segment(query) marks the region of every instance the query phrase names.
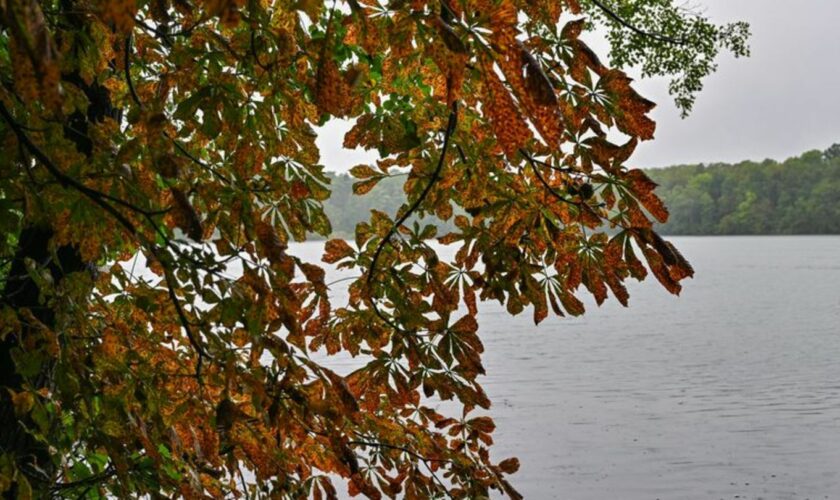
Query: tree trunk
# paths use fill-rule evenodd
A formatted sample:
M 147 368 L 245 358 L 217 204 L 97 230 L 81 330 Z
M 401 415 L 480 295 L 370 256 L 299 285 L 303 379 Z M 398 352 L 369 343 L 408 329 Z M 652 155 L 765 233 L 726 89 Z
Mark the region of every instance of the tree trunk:
M 48 486 L 54 477 L 55 468 L 47 447 L 33 438 L 25 429 L 35 425 L 28 416 L 20 418 L 15 414 L 9 390 L 20 391 L 26 382 L 34 389 L 51 388 L 53 362 L 45 362 L 34 379 L 25 380 L 17 373 L 14 358 L 24 340 L 34 332 L 26 326 L 22 326 L 18 332 L 10 333 L 0 344 L 0 449 L 14 456 L 19 470 L 25 474 L 37 489 L 37 483 Z M 51 230 L 36 226 L 30 226 L 21 231 L 17 250 L 10 269 L 2 295 L 2 301 L 18 312 L 28 309 L 36 319 L 50 329 L 55 329 L 57 325 L 54 311 L 40 300 L 40 291 L 37 284 L 28 275 L 26 262 L 30 259 L 50 272 L 57 287 L 65 275 L 85 270 L 86 266 L 75 249 L 70 247 L 61 247 L 52 255 L 49 248 L 49 242 L 52 234 Z M 7 495 L 15 495 L 14 490 Z
M 14 361 L 15 353 L 30 333 L 24 325 L 20 331 L 9 335 L 0 343 L 0 450 L 14 457 L 19 471 L 24 472 L 36 491 L 36 496 L 46 495 L 55 480 L 56 467 L 47 446 L 37 441 L 23 430 L 34 425 L 28 417 L 22 419 L 16 417 L 8 388 L 18 392 L 26 381 L 35 389 L 52 388 L 54 362 L 45 362 L 34 379 L 24 381 L 17 372 Z M 27 271 L 26 262 L 30 259 L 40 267 L 44 266 L 52 274 L 54 286 L 58 286 L 65 275 L 86 270 L 90 266 L 82 260 L 78 250 L 72 246 L 64 246 L 56 249 L 54 255 L 50 251 L 51 228 L 38 225 L 28 225 L 22 230 L 3 293 L 0 300 L 19 312 L 23 309 L 29 309 L 37 320 L 56 332 L 62 343 L 61 325 L 56 324 L 55 311 L 40 301 L 40 291 L 36 282 L 31 279 Z M 89 104 L 86 114 L 75 112 L 67 118 L 64 135 L 74 143 L 77 150 L 89 157 L 93 154 L 93 144 L 88 135 L 89 124 L 101 121 L 107 116 L 120 120 L 120 113 L 111 104 L 108 91 L 96 82 L 90 85 L 86 84 L 76 72 L 61 76 L 64 81 L 79 88 L 86 94 Z M 15 486 L 3 496 L 7 498 L 16 498 Z

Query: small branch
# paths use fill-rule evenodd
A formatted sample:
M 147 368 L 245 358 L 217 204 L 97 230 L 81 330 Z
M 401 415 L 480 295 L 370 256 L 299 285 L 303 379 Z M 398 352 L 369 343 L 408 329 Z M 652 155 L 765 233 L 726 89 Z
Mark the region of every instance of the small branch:
M 190 26 L 183 28 L 179 31 L 169 33 L 160 30 L 148 24 L 143 20 L 138 17 L 134 18 L 136 23 L 145 30 L 154 34 L 156 38 L 161 39 L 170 45 L 173 43 L 170 37 L 185 36 L 191 36 L 192 32 L 203 24 L 209 20 L 203 16 Z
M 386 443 L 355 440 L 347 443 L 352 446 L 366 446 L 390 449 L 401 451 L 417 459 L 427 462 L 448 463 L 452 463 L 452 461 L 447 459 L 434 459 L 423 456 L 405 447 Z
M 215 169 L 205 163 L 198 158 L 193 155 L 176 141 L 175 139 L 168 136 L 173 143 L 176 148 L 189 159 L 215 176 L 221 180 L 229 185 L 232 185 L 232 181 L 228 178 L 220 173 Z
M 559 167 L 533 157 L 530 157 L 530 161 L 542 166 L 550 169 L 556 171 L 570 175 L 583 175 L 582 173 L 577 171 L 571 167 Z
M 536 160 L 529 155 L 525 150 L 520 149 L 520 153 L 526 158 L 532 168 L 533 171 L 541 183 L 549 192 L 554 197 L 560 201 L 578 207 L 579 203 L 570 200 L 557 193 L 548 183 L 539 170 L 536 164 Z
M 428 183 L 417 199 L 408 209 L 392 226 L 386 235 L 380 242 L 374 254 L 367 276 L 366 282 L 369 288 L 373 280 L 374 275 L 376 271 L 377 264 L 385 245 L 389 244 L 392 237 L 402 224 L 415 212 L 425 199 L 438 179 L 443 167 L 451 137 L 456 127 L 457 119 L 457 103 L 453 103 L 453 108 L 450 113 L 441 153 L 436 167 Z M 375 300 L 371 298 L 372 307 L 376 315 L 387 324 L 398 331 L 403 330 L 395 325 L 383 315 L 376 304 Z
M 174 306 L 180 322 L 186 333 L 189 341 L 191 345 L 198 355 L 195 376 L 201 386 L 202 380 L 201 374 L 204 358 L 209 357 L 207 353 L 192 330 L 188 319 L 179 301 L 172 284 L 174 280 L 170 270 L 161 262 L 164 268 L 164 276 L 170 299 Z
M 125 78 L 131 95 L 133 99 L 142 110 L 143 106 L 136 92 L 130 74 L 130 65 L 131 43 L 132 34 L 130 32 L 126 37 L 124 51 L 124 64 Z
M 171 272 L 161 257 L 160 249 L 155 245 L 147 241 L 130 220 L 106 200 L 110 200 L 131 207 L 131 205 L 86 186 L 77 180 L 67 175 L 60 170 L 45 153 L 32 142 L 14 119 L 2 101 L 0 101 L 0 114 L 10 126 L 20 143 L 60 182 L 63 187 L 75 189 L 112 216 L 130 235 L 139 239 L 152 253 L 164 267 L 167 285 L 169 289 L 169 293 L 183 326 L 193 347 L 199 356 L 196 375 L 200 382 L 202 360 L 209 356 L 194 336 L 172 286 Z
M 349 277 L 341 278 L 330 282 L 325 284 L 325 285 L 328 289 L 334 285 L 343 282 L 357 279 L 362 276 L 351 276 Z
M 54 492 L 66 490 L 84 486 L 89 486 L 105 480 L 115 475 L 116 471 L 113 464 L 109 463 L 105 470 L 102 472 L 93 476 L 75 481 L 55 484 L 50 489 Z
M 591 2 L 605 13 L 610 18 L 622 26 L 639 35 L 645 37 L 662 42 L 677 45 L 685 45 L 687 40 L 680 40 L 658 33 L 653 33 L 645 31 L 626 20 L 608 6 L 601 0 L 591 0 Z

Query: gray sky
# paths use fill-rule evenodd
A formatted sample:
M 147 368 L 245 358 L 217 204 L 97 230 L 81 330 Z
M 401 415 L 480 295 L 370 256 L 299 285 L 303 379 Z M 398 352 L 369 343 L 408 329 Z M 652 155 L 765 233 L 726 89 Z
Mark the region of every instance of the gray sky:
M 752 24 L 751 58 L 735 60 L 727 55 L 720 58 L 718 71 L 705 80 L 705 89 L 698 97 L 693 113 L 686 119 L 681 119 L 667 92 L 667 79 L 636 80 L 636 88 L 645 96 L 659 104 L 652 114 L 657 122 L 656 139 L 640 145 L 630 162 L 633 167 L 657 167 L 683 163 L 736 162 L 743 160 L 784 159 L 812 149 L 824 149 L 833 143 L 840 143 L 840 3 L 836 0 L 802 0 L 795 2 L 776 0 L 696 0 L 697 4 L 717 23 L 744 20 Z M 335 122 L 324 128 L 319 139 L 324 163 L 328 170 L 342 171 L 373 158 L 363 152 L 342 150 L 341 143 L 346 124 Z

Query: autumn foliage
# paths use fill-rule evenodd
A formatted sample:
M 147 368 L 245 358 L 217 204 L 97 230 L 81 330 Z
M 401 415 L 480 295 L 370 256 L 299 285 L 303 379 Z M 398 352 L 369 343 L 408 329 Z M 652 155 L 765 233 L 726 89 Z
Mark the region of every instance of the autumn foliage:
M 300 1 L 189 0 L 66 1 L 8 0 L 0 3 L 0 142 L 0 214 L 4 228 L 3 255 L 9 263 L 0 313 L 4 354 L 16 368 L 4 377 L 3 401 L 13 434 L 0 456 L 0 490 L 16 495 L 237 497 L 250 496 L 334 498 L 338 487 L 373 498 L 482 497 L 492 488 L 518 498 L 508 476 L 520 467 L 516 458 L 494 457 L 490 401 L 480 385 L 482 345 L 477 314 L 480 301 L 499 301 L 512 315 L 527 311 L 538 324 L 550 314 L 580 316 L 587 292 L 600 304 L 610 295 L 627 305 L 626 279 L 642 280 L 649 272 L 673 294 L 693 271 L 675 247 L 655 233 L 651 222 L 669 217 L 644 172 L 625 166 L 638 142 L 653 138 L 652 103 L 635 93 L 626 74 L 605 66 L 580 38 L 585 18 L 576 0 Z M 406 173 L 404 207 L 398 214 L 374 213 L 357 227 L 354 241 L 328 240 L 323 261 L 356 272 L 346 303 L 332 303 L 324 268 L 295 256 L 289 243 L 331 232 L 320 203 L 330 195 L 312 128 L 334 116 L 354 120 L 344 145 L 378 150 L 380 161 L 352 169 L 359 196 L 393 173 Z M 341 375 L 309 354 L 348 352 L 361 368 Z M 457 232 L 438 235 L 433 224 L 408 224 L 411 216 L 454 220 Z M 433 241 L 457 247 L 453 262 L 440 261 Z M 448 415 L 435 410 L 438 400 L 454 400 L 460 410 Z M 29 303 L 15 293 L 24 281 L 36 293 Z M 42 239 L 42 260 L 25 253 Z

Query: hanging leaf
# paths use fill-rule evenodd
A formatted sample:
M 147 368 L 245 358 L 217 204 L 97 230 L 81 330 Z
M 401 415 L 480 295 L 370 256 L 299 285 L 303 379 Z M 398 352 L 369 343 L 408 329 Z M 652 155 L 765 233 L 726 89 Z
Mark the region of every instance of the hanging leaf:
M 528 126 L 522 118 L 516 104 L 507 89 L 492 69 L 486 66 L 486 85 L 483 112 L 488 119 L 499 143 L 509 157 L 515 157 L 531 137 L 531 133 Z
M 326 242 L 325 247 L 325 252 L 322 260 L 327 263 L 333 264 L 343 259 L 354 256 L 355 252 L 351 246 L 346 241 L 339 239 L 333 239 Z
M 354 183 L 352 187 L 353 193 L 357 195 L 363 195 L 369 192 L 381 181 L 383 177 L 376 177 L 360 182 Z

